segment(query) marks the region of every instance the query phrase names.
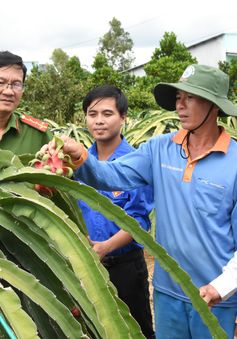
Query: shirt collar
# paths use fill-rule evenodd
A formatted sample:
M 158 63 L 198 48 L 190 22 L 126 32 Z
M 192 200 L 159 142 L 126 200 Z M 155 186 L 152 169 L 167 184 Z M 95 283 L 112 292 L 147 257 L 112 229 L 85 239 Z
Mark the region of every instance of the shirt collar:
M 18 132 L 20 132 L 19 120 L 18 115 L 17 115 L 13 113 L 10 118 L 8 122 L 7 126 L 4 132 L 4 134 L 10 130 L 12 128 L 14 129 Z
M 215 144 L 210 150 L 210 151 L 217 152 L 222 152 L 226 154 L 230 143 L 231 138 L 229 134 L 225 131 L 223 127 L 220 127 L 221 131 L 221 133 L 218 138 Z M 176 133 L 172 139 L 174 142 L 181 145 L 184 139 L 188 132 L 187 130 L 182 129 Z
M 115 159 L 121 156 L 122 155 L 124 155 L 125 149 L 126 148 L 128 148 L 128 153 L 131 149 L 131 147 L 128 143 L 126 139 L 122 134 L 121 137 L 121 141 L 119 145 L 116 148 L 113 153 L 109 158 L 108 160 L 110 161 Z M 91 146 L 89 150 L 91 154 L 97 157 L 98 157 L 97 146 L 95 141 L 92 146 Z

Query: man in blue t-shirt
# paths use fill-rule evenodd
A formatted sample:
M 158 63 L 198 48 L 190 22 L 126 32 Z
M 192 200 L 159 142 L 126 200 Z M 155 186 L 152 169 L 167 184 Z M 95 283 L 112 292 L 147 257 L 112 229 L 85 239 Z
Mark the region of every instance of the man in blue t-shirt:
M 142 246 L 132 239 L 129 233 L 122 230 L 113 222 L 107 219 L 100 213 L 91 209 L 85 202 L 79 200 L 79 205 L 82 211 L 86 224 L 88 230 L 90 243 L 109 273 L 110 279 L 117 288 L 119 297 L 128 305 L 131 313 L 141 327 L 143 334 L 148 338 L 155 338 L 152 323 L 152 319 L 149 298 L 149 291 L 148 274 Z M 88 151 L 99 160 L 105 160 L 112 161 L 126 154 L 134 151 L 134 148 L 130 146 L 126 140 L 121 134 L 121 129 L 125 121 L 127 112 L 128 104 L 127 99 L 121 91 L 114 86 L 108 85 L 93 88 L 86 96 L 83 102 L 83 109 L 86 115 L 86 119 L 88 130 L 96 141 Z M 117 191 L 109 192 L 99 190 L 100 193 L 109 198 L 112 202 L 125 210 L 127 214 L 136 219 L 144 230 L 150 230 L 150 225 L 149 214 L 153 206 L 153 195 L 151 185 L 146 187 L 127 191 Z

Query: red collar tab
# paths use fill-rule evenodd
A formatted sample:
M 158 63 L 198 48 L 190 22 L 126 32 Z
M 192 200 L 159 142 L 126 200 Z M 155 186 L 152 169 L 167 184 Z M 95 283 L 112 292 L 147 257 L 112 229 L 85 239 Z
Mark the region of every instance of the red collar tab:
M 20 120 L 24 123 L 41 131 L 42 132 L 46 132 L 46 131 L 48 127 L 48 123 L 42 121 L 31 116 L 24 114 L 22 114 L 20 118 Z

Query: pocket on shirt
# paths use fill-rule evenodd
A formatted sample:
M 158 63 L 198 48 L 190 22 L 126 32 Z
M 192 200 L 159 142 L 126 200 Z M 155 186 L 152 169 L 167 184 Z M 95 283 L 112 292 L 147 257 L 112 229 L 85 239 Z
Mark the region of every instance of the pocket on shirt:
M 226 191 L 226 187 L 218 183 L 213 182 L 202 178 L 197 178 L 194 187 L 194 194 L 193 198 L 195 208 L 202 211 L 212 214 L 217 213 L 217 212 L 220 207 Z

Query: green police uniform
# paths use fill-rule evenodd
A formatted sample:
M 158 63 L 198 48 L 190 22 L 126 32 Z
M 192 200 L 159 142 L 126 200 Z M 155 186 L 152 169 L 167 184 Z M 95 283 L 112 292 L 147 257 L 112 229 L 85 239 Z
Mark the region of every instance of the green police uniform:
M 39 151 L 42 146 L 50 141 L 53 137 L 51 133 L 48 129 L 48 125 L 47 123 L 27 115 L 14 112 L 9 120 L 8 124 L 0 142 L 0 149 L 13 151 L 12 152 L 17 155 L 28 153 L 34 154 Z

